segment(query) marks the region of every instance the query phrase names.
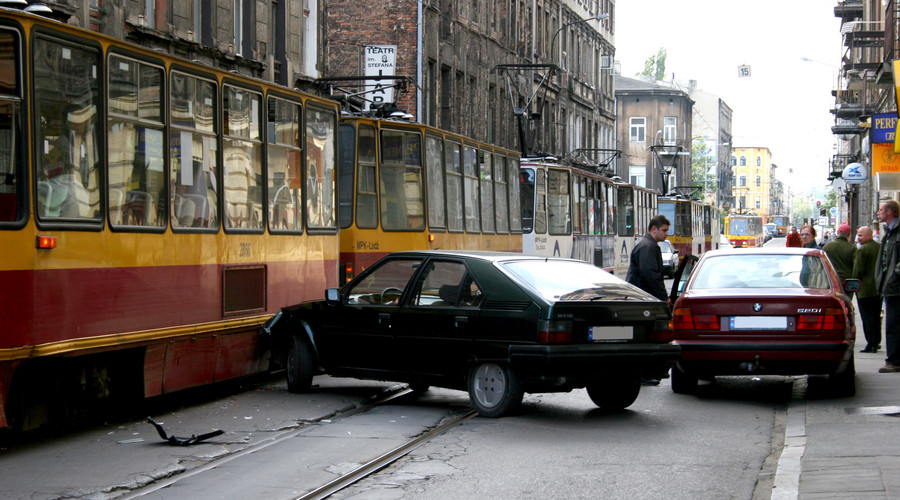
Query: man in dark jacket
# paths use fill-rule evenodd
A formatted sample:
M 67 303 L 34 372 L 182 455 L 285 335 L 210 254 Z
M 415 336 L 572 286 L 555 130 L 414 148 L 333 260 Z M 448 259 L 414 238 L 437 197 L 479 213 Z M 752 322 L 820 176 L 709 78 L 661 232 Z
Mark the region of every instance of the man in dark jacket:
M 663 301 L 670 302 L 664 283 L 662 257 L 658 242 L 665 240 L 670 226 L 668 219 L 662 215 L 657 215 L 650 220 L 647 232 L 635 245 L 630 256 L 630 264 L 626 276 L 626 281 Z
M 879 222 L 884 223 L 884 230 L 875 270 L 876 289 L 884 298 L 884 314 L 886 353 L 886 365 L 879 369 L 879 373 L 895 373 L 900 372 L 900 218 L 900 206 L 893 198 L 881 202 L 877 214 Z
M 845 280 L 852 277 L 853 271 L 854 259 L 857 249 L 855 244 L 849 241 L 849 236 L 851 232 L 850 226 L 846 223 L 839 226 L 835 238 L 824 246 L 823 250 L 826 254 L 834 267 L 842 283 Z
M 625 280 L 670 305 L 671 301 L 666 291 L 664 281 L 662 257 L 658 242 L 665 240 L 670 226 L 668 219 L 662 215 L 657 215 L 650 220 L 647 232 L 635 245 L 630 255 L 630 262 Z M 659 379 L 642 378 L 642 385 L 659 385 Z
M 866 353 L 876 353 L 880 349 L 881 339 L 881 320 L 882 298 L 876 289 L 875 278 L 875 272 L 878 255 L 880 251 L 880 244 L 873 239 L 873 230 L 868 226 L 861 226 L 857 232 L 858 241 L 861 245 L 855 254 L 853 269 L 853 278 L 860 279 L 860 288 L 857 294 L 857 302 L 867 344 L 861 352 Z

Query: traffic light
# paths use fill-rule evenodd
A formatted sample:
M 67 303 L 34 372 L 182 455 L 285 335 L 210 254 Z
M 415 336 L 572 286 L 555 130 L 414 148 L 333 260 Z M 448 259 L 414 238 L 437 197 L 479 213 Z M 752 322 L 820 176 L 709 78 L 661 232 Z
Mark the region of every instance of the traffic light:
M 816 202 L 817 206 L 817 207 L 821 207 L 821 201 L 819 200 Z
M 825 216 L 826 214 L 826 210 L 825 208 L 821 208 L 820 211 L 820 216 Z

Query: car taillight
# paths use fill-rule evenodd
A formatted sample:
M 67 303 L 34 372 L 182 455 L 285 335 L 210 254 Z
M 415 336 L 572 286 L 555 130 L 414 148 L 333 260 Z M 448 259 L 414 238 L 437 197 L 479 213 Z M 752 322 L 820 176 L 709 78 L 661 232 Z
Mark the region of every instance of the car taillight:
M 668 343 L 674 341 L 673 321 L 669 320 L 656 320 L 654 323 L 654 327 L 650 334 L 649 341 L 652 343 Z
M 843 309 L 839 308 L 826 308 L 823 315 L 802 315 L 798 317 L 797 326 L 797 330 L 842 330 L 846 328 L 846 320 Z
M 674 310 L 673 325 L 675 329 L 696 330 L 710 330 L 719 329 L 719 323 L 718 316 L 712 315 L 692 315 L 690 308 L 678 308 Z
M 540 320 L 538 323 L 538 341 L 545 343 L 566 343 L 571 342 L 573 337 L 572 332 L 573 326 L 573 322 L 569 320 Z

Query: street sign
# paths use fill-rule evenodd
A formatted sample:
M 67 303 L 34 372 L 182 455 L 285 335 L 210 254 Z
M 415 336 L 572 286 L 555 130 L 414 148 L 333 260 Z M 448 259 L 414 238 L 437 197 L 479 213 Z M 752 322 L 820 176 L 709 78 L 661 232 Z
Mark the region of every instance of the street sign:
M 837 207 L 831 207 L 830 210 L 830 215 L 834 217 L 835 216 L 837 215 Z
M 820 216 L 818 219 L 818 225 L 821 226 L 826 226 L 828 223 L 828 217 L 826 216 Z

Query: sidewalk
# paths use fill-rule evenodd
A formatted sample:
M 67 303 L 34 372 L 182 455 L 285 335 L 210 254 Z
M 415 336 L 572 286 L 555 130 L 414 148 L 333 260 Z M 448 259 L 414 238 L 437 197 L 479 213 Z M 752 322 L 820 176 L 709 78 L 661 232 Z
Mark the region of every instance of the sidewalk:
M 885 352 L 883 347 L 877 354 L 858 353 L 865 345 L 862 327 L 857 315 L 857 338 L 855 352 L 857 394 L 851 398 L 830 399 L 826 398 L 797 400 L 791 403 L 788 410 L 784 452 L 780 461 L 772 498 L 829 499 L 867 498 L 878 499 L 900 498 L 900 373 L 878 373 L 878 369 L 884 365 Z M 799 460 L 800 470 L 798 485 L 778 480 L 780 474 L 783 479 L 791 478 L 791 467 L 796 467 Z

